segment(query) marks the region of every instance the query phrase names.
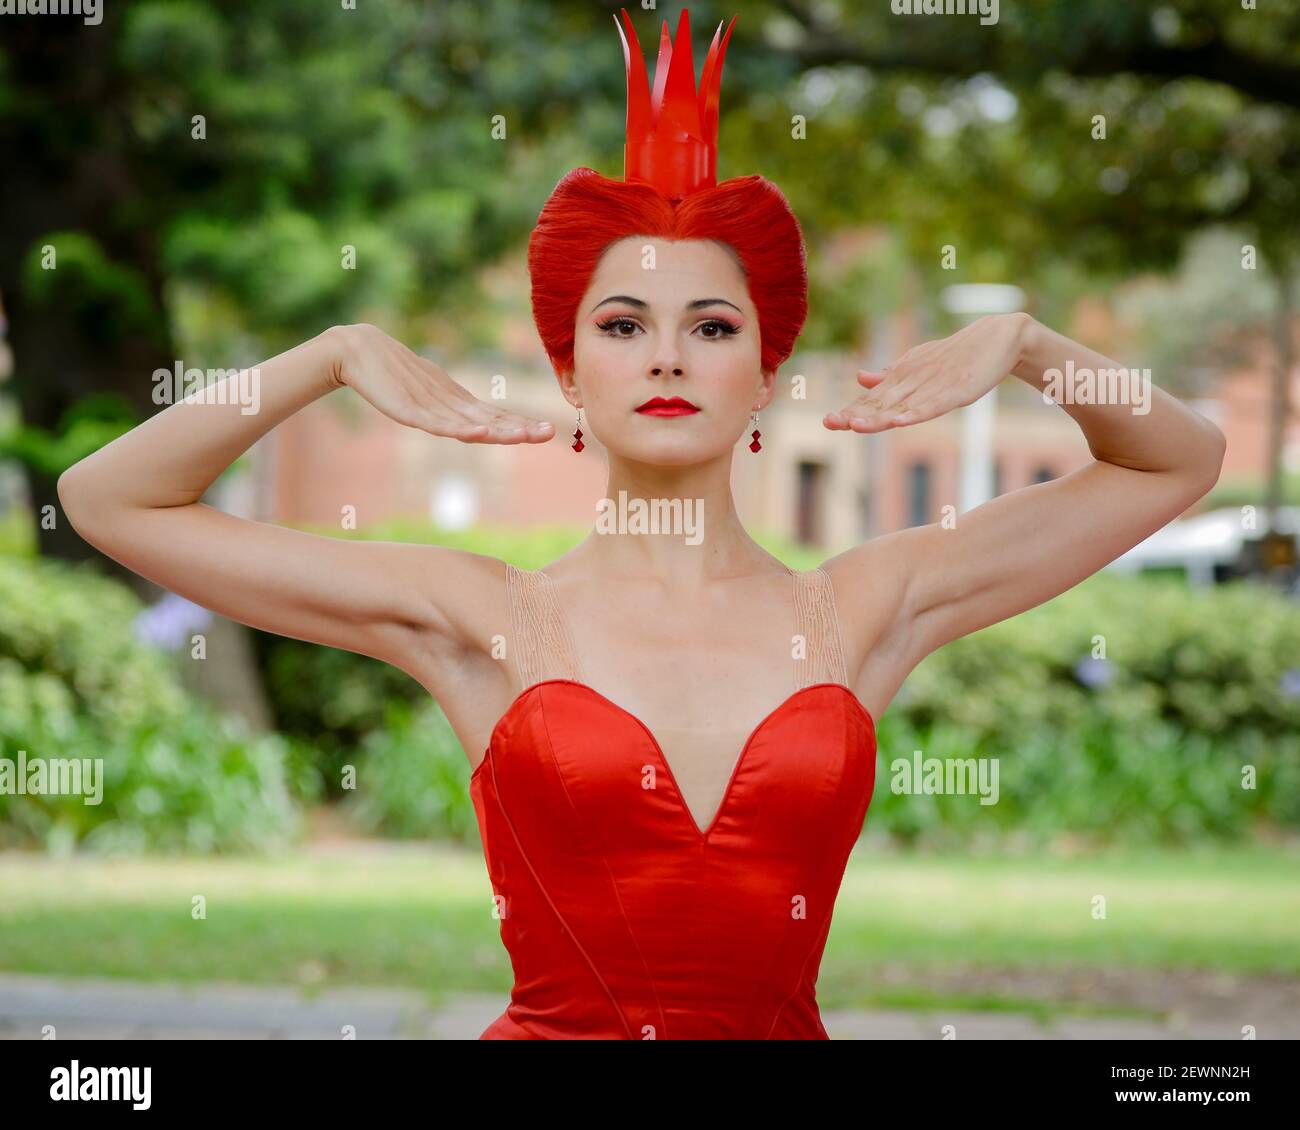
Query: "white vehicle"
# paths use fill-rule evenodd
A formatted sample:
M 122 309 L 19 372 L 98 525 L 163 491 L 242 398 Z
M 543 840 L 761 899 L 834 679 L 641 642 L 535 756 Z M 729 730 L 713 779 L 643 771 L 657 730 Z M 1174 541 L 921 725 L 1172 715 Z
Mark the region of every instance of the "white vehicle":
M 1217 509 L 1192 518 L 1175 520 L 1116 559 L 1106 569 L 1128 573 L 1180 570 L 1192 585 L 1212 584 L 1239 573 L 1244 563 L 1243 547 L 1265 535 L 1269 527 L 1267 510 L 1262 506 Z M 1300 506 L 1279 507 L 1278 532 L 1294 535 L 1300 533 Z

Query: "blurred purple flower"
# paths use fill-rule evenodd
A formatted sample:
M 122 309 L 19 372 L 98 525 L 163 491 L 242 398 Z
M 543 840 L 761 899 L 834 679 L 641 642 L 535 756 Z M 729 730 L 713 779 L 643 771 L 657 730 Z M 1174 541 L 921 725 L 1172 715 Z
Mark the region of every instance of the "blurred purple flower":
M 1114 675 L 1113 668 L 1107 659 L 1089 656 L 1079 661 L 1074 668 L 1074 674 L 1077 681 L 1090 689 L 1096 689 L 1106 687 L 1113 681 Z
M 174 593 L 168 592 L 160 600 L 137 615 L 133 623 L 133 629 L 137 637 L 145 642 L 167 650 L 174 650 L 185 645 L 194 629 L 206 627 L 212 621 L 212 612 Z
M 1279 684 L 1281 692 L 1288 697 L 1295 697 L 1300 696 L 1300 668 L 1289 668 L 1283 672 Z

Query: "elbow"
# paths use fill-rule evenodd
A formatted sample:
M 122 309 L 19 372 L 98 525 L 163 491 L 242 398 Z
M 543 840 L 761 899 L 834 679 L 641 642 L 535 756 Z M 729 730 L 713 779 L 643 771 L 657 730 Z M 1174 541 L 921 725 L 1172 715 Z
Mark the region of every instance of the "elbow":
M 63 515 L 75 530 L 78 524 L 75 515 L 78 504 L 78 494 L 72 473 L 73 468 L 69 468 L 62 472 L 56 481 L 56 492 Z
M 84 536 L 85 518 L 89 507 L 93 505 L 89 500 L 86 482 L 86 472 L 81 462 L 63 471 L 56 481 L 56 492 L 63 514 L 72 527 Z
M 1196 474 L 1195 478 L 1198 488 L 1197 499 L 1209 493 L 1218 482 L 1221 474 L 1227 443 L 1224 433 L 1218 426 L 1208 420 L 1203 420 L 1204 442 L 1195 461 Z
M 70 467 L 61 473 L 56 481 L 56 493 L 61 506 L 65 513 L 70 510 L 75 489 L 73 482 L 73 467 Z

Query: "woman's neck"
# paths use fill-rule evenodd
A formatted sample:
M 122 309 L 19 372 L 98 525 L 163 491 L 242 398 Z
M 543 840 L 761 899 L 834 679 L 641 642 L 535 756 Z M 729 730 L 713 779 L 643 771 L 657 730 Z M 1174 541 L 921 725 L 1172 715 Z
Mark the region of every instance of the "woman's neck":
M 597 519 L 589 536 L 565 558 L 590 574 L 687 584 L 709 579 L 783 568 L 782 564 L 753 540 L 739 519 L 731 489 L 731 453 L 710 463 L 685 466 L 640 463 L 612 457 L 604 497 L 598 502 Z

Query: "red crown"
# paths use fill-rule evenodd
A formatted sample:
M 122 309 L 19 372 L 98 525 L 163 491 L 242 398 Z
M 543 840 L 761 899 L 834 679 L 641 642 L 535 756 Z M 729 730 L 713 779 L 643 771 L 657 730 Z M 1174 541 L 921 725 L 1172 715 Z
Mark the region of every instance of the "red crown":
M 663 24 L 652 96 L 650 91 L 641 48 L 626 9 L 621 9 L 626 35 L 614 16 L 624 50 L 628 93 L 624 180 L 649 182 L 675 203 L 691 193 L 715 185 L 719 96 L 723 59 L 735 17 L 723 36 L 721 21 L 708 51 L 698 95 L 696 91 L 687 9 L 683 9 L 673 44 L 666 19 Z

